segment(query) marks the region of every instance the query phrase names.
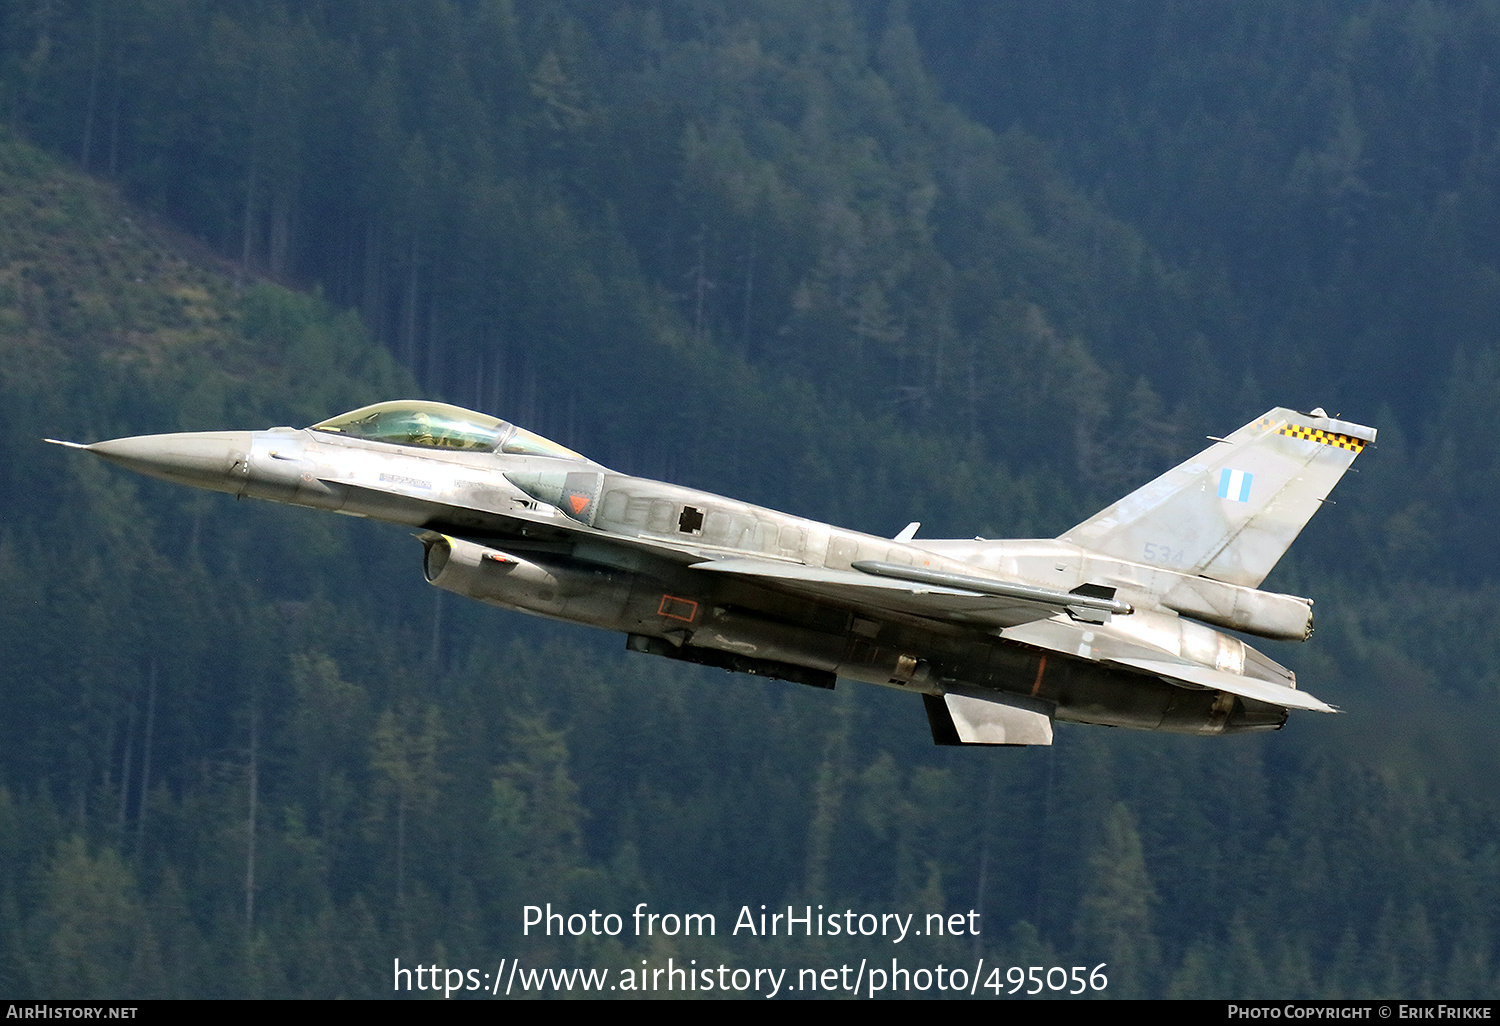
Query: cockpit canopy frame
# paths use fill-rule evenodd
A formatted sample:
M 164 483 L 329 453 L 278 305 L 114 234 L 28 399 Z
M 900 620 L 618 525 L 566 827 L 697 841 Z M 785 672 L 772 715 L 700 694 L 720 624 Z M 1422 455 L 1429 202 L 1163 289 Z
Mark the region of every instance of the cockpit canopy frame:
M 389 444 L 441 450 L 539 456 L 584 461 L 583 456 L 551 440 L 492 416 L 447 404 L 424 400 L 393 400 L 375 404 L 333 417 L 313 425 L 309 429 Z

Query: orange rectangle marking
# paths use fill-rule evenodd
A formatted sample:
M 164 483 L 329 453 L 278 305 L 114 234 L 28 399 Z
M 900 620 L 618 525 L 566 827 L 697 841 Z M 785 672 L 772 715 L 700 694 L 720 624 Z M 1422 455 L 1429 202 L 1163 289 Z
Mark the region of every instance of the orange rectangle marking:
M 658 609 L 658 615 L 691 623 L 697 618 L 698 602 L 691 600 L 664 594 Z

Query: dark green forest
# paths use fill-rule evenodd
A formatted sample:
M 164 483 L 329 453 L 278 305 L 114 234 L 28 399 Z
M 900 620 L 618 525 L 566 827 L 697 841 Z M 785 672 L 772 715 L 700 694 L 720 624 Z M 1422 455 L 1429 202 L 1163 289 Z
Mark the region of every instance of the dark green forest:
M 1500 992 L 1500 652 L 1499 461 L 1483 448 L 1500 408 L 1500 4 L 1413 0 L 1110 3 L 581 0 L 13 0 L 0 6 L 0 680 L 0 994 L 9 997 L 387 997 L 393 964 L 635 967 L 645 960 L 818 969 L 894 955 L 910 966 L 1109 966 L 1109 997 L 1493 997 Z M 307 423 L 370 401 L 412 395 L 451 401 L 513 420 L 610 465 L 886 536 L 919 519 L 924 537 L 1052 537 L 1270 406 L 1323 407 L 1381 432 L 1267 586 L 1318 600 L 1315 639 L 1267 648 L 1343 716 L 1296 715 L 1279 734 L 1209 739 L 1060 726 L 1052 749 L 940 750 L 911 697 L 842 683 L 834 693 L 625 654 L 621 639 L 485 608 L 425 586 L 417 543 L 394 528 L 159 485 L 40 441 Z M 727 937 L 739 907 L 821 904 L 830 910 L 981 913 L 981 935 L 907 941 Z M 718 937 L 522 937 L 523 905 L 717 914 Z

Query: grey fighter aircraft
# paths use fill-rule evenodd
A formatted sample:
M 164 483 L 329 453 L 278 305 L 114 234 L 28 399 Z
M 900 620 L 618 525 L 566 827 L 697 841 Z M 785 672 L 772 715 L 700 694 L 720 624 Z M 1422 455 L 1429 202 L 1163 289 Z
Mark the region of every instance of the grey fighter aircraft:
M 1276 408 L 1053 540 L 918 540 L 915 522 L 890 540 L 850 531 L 692 489 L 614 472 L 567 448 L 493 416 L 428 401 L 392 401 L 363 408 L 302 429 L 164 434 L 69 445 L 144 474 L 188 485 L 371 518 L 420 529 L 426 580 L 444 589 L 499 606 L 625 633 L 630 650 L 831 689 L 839 677 L 921 694 L 936 744 L 1050 745 L 1055 720 L 1199 734 L 1279 729 L 1292 709 L 1336 711 L 1296 686 L 1295 674 L 1219 627 L 1268 638 L 1302 640 L 1312 634 L 1311 600 L 1257 588 L 1376 431 L 1325 415 Z

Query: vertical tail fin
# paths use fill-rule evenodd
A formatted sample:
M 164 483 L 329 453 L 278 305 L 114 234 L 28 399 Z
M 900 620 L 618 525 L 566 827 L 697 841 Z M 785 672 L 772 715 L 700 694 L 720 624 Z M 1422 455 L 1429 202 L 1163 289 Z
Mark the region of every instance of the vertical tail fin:
M 1247 587 L 1257 587 L 1283 555 L 1364 446 L 1375 441 L 1376 429 L 1328 417 L 1320 408 L 1306 414 L 1278 407 L 1062 535 L 1060 539 L 1123 560 L 1146 563 Z

